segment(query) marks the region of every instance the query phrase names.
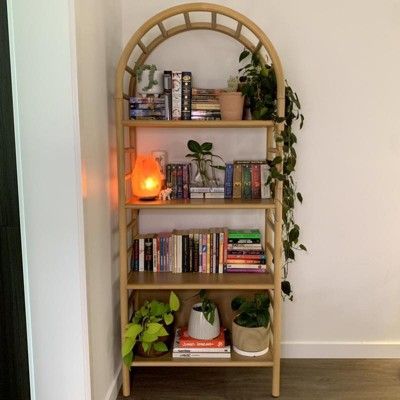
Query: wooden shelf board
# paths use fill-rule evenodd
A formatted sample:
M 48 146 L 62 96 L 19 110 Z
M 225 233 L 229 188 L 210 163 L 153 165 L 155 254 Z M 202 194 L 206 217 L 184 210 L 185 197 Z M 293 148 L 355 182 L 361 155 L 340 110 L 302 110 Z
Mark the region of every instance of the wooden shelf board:
M 157 366 L 162 367 L 272 367 L 273 365 L 272 357 L 270 352 L 263 356 L 257 357 L 246 357 L 238 355 L 232 350 L 231 359 L 225 359 L 206 358 L 202 359 L 192 359 L 172 358 L 172 354 L 168 353 L 160 357 L 154 358 L 146 358 L 135 356 L 135 358 L 131 365 L 134 367 L 153 367 Z
M 274 121 L 270 120 L 239 120 L 235 121 L 219 120 L 212 121 L 208 120 L 197 121 L 193 120 L 124 120 L 123 125 L 127 127 L 143 127 L 174 128 L 258 128 L 262 128 L 274 126 Z
M 155 290 L 166 289 L 195 289 L 242 290 L 257 290 L 274 289 L 273 277 L 272 273 L 226 273 L 224 274 L 188 273 L 155 272 L 130 272 L 128 278 L 127 289 Z
M 252 200 L 234 199 L 190 199 L 182 200 L 184 199 L 165 200 L 151 200 L 153 201 L 140 200 L 136 197 L 129 199 L 125 205 L 126 208 L 141 209 L 273 209 L 275 206 L 273 199 Z

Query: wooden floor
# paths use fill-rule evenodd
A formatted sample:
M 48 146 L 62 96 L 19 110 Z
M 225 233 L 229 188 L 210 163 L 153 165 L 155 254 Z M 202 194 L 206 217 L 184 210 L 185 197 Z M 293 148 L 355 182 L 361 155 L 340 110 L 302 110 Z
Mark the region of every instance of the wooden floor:
M 400 360 L 310 360 L 291 359 L 282 361 L 282 371 L 281 400 L 400 400 Z M 143 400 L 155 399 L 160 400 L 264 400 L 270 398 L 272 370 L 268 368 L 143 368 L 135 372 L 133 381 L 135 386 L 134 394 L 128 399 Z M 121 395 L 118 400 L 125 399 Z

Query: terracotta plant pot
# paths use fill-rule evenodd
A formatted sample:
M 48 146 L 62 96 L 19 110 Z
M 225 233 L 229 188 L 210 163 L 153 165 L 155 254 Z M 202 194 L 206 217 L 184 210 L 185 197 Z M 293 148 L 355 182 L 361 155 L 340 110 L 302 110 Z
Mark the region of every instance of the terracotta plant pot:
M 221 118 L 224 120 L 241 120 L 243 113 L 244 97 L 241 92 L 222 92 L 219 96 L 219 100 L 221 112 Z
M 250 328 L 241 326 L 237 324 L 233 320 L 232 325 L 232 344 L 235 351 L 242 355 L 253 356 L 260 355 L 264 354 L 268 352 L 270 333 L 270 326 L 266 327 L 262 327 Z
M 201 303 L 197 303 L 193 305 L 190 316 L 188 326 L 188 333 L 192 338 L 204 340 L 210 340 L 216 338 L 220 333 L 220 323 L 218 311 L 219 310 L 215 309 L 215 314 L 214 323 L 211 325 L 206 319 L 201 309 Z

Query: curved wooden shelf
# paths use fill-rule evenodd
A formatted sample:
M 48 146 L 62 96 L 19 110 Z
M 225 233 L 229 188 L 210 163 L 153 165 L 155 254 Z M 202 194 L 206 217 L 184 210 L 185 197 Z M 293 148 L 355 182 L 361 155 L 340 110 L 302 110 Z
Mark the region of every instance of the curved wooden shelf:
M 271 199 L 254 200 L 232 199 L 177 199 L 164 201 L 162 200 L 153 200 L 149 201 L 132 198 L 125 205 L 126 208 L 135 209 L 253 209 L 260 209 L 262 210 L 275 208 L 275 202 Z
M 231 358 L 229 359 L 219 359 L 215 358 L 207 359 L 208 358 L 200 359 L 191 359 L 173 358 L 171 353 L 168 353 L 160 357 L 154 358 L 146 358 L 135 356 L 135 358 L 131 365 L 134 367 L 190 367 L 272 367 L 273 365 L 272 357 L 270 352 L 263 356 L 257 357 L 247 357 L 241 356 L 232 351 Z
M 224 274 L 188 273 L 154 272 L 130 272 L 128 278 L 127 289 L 146 290 L 188 289 L 207 289 L 230 290 L 261 290 L 274 289 L 273 273 L 226 273 Z
M 197 121 L 191 120 L 178 120 L 174 121 L 168 120 L 124 120 L 122 125 L 129 127 L 174 128 L 265 128 L 274 126 L 274 121 L 270 120 L 239 120 L 235 121 L 219 120 L 212 121 L 210 120 Z

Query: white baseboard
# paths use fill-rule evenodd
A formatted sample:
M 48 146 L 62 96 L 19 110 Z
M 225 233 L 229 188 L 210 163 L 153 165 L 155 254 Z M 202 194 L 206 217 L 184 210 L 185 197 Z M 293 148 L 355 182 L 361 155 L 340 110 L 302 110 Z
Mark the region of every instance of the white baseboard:
M 105 397 L 105 400 L 116 400 L 122 383 L 122 379 L 121 372 L 122 367 L 120 366 L 118 369 L 110 386 Z
M 400 358 L 400 342 L 282 342 L 282 358 Z

